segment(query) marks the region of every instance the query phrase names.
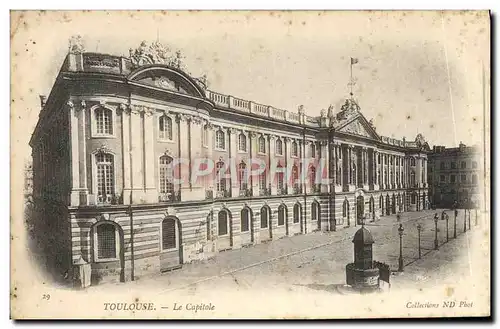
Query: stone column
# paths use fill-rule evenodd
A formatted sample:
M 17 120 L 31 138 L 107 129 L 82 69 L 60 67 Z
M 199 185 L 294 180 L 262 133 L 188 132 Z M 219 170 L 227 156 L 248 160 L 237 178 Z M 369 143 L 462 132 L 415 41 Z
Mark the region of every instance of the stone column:
M 66 109 L 68 110 L 69 122 L 69 136 L 71 151 L 71 185 L 70 206 L 76 206 L 80 205 L 80 179 L 79 140 L 79 136 L 78 113 L 73 102 L 69 100 L 66 105 Z
M 237 142 L 237 137 L 238 131 L 232 127 L 227 130 L 228 140 L 228 161 L 234 161 L 234 168 L 230 167 L 231 174 L 230 181 L 230 189 L 232 197 L 238 197 L 240 192 L 239 183 L 240 185 L 238 174 L 238 167 L 240 163 L 236 158 L 237 150 L 238 147 Z
M 207 120 L 203 122 L 206 125 L 207 129 L 207 146 L 205 150 L 205 156 L 208 161 L 212 161 L 214 164 L 214 169 L 212 170 L 215 170 L 215 161 L 213 153 L 214 147 L 214 143 L 213 132 L 214 126 Z M 213 173 L 210 173 L 210 174 L 203 177 L 204 181 L 205 191 L 205 199 L 208 195 L 208 191 L 212 191 L 212 193 L 215 193 L 214 190 L 215 187 L 213 183 Z
M 364 186 L 365 189 L 369 189 L 369 173 L 368 175 L 369 168 L 368 149 L 365 147 L 363 147 L 363 152 L 364 160 L 363 164 Z
M 249 143 L 248 147 L 249 153 L 249 159 L 253 159 L 253 157 L 257 152 L 256 142 L 257 134 L 254 132 L 249 131 L 248 134 L 248 139 Z M 258 196 L 262 194 L 260 194 L 259 183 L 259 178 L 261 178 L 257 175 L 258 176 L 252 177 L 252 195 L 254 196 Z M 271 182 L 270 177 L 270 168 L 269 163 L 266 167 L 266 184 L 268 187 Z
M 178 146 L 179 148 L 178 153 L 179 159 L 184 159 L 182 163 L 177 166 L 180 172 L 181 182 L 179 188 L 181 196 L 181 200 L 187 200 L 186 195 L 189 195 L 190 187 L 189 177 L 189 173 L 186 168 L 186 165 L 189 160 L 190 146 L 190 141 L 188 137 L 190 124 L 189 123 L 190 117 L 186 115 L 182 114 L 177 114 L 178 141 Z M 228 147 L 227 138 L 226 139 L 226 148 Z M 214 195 L 215 197 L 215 190 Z
M 144 178 L 143 145 L 143 138 L 140 133 L 142 120 L 141 114 L 144 110 L 143 106 L 132 105 L 130 113 L 130 130 L 133 136 L 130 137 L 131 144 L 130 142 L 131 161 L 130 165 L 131 177 L 132 203 L 145 203 Z
M 144 135 L 144 143 L 143 147 L 144 151 L 144 157 L 145 161 L 144 165 L 145 173 L 144 171 L 145 185 L 145 201 L 148 203 L 154 203 L 158 202 L 158 192 L 156 185 L 155 162 L 158 162 L 155 158 L 155 141 L 154 137 L 155 127 L 154 120 L 157 116 L 154 116 L 155 109 L 145 108 L 144 113 L 143 127 Z
M 130 109 L 127 105 L 121 104 L 122 112 L 121 110 L 122 130 L 122 146 L 123 168 L 123 203 L 126 205 L 130 204 L 132 199 L 131 174 L 131 156 L 130 133 L 130 118 L 131 116 Z

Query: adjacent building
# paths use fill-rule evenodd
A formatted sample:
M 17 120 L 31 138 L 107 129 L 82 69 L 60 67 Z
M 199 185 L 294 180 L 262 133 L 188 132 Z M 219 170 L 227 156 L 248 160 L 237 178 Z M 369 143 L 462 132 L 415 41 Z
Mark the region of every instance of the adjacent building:
M 448 208 L 453 206 L 455 202 L 460 206 L 467 206 L 480 200 L 481 192 L 480 179 L 483 174 L 481 159 L 481 151 L 479 147 L 475 146 L 470 146 L 460 143 L 459 147 L 451 148 L 447 148 L 444 146 L 434 146 L 432 150 L 429 154 L 429 167 L 428 176 L 430 200 L 436 207 L 443 207 Z
M 49 96 L 42 98 L 40 117 L 30 142 L 33 151 L 34 197 L 38 211 L 50 217 L 39 230 L 40 234 L 49 234 L 54 242 L 48 250 L 55 253 L 58 265 L 69 270 L 77 264 L 91 264 L 93 282 L 104 280 L 128 280 L 133 276 L 175 269 L 186 262 L 205 259 L 223 250 L 238 248 L 298 234 L 306 234 L 318 230 L 331 231 L 399 212 L 422 210 L 428 206 L 427 159 L 430 148 L 420 133 L 414 140 L 399 140 L 378 135 L 374 127 L 363 115 L 358 103 L 351 97 L 338 109 L 330 108 L 318 117 L 307 116 L 302 105 L 294 112 L 208 90 L 200 79 L 195 79 L 176 67 L 165 65 L 154 49 L 142 46 L 128 58 L 88 52 L 73 48 L 67 56 Z M 259 174 L 250 174 L 256 162 L 263 165 Z M 199 172 L 209 172 L 202 179 Z

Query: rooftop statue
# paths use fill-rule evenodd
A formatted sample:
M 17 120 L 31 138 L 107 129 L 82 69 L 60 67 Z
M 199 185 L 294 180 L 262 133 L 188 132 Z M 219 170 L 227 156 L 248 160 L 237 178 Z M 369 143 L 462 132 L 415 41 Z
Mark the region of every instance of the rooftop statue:
M 415 139 L 415 142 L 419 147 L 424 145 L 426 143 L 425 139 L 421 133 L 417 134 L 417 135 Z
M 69 53 L 74 54 L 80 54 L 84 52 L 85 52 L 85 46 L 83 38 L 79 35 L 73 35 L 69 40 Z

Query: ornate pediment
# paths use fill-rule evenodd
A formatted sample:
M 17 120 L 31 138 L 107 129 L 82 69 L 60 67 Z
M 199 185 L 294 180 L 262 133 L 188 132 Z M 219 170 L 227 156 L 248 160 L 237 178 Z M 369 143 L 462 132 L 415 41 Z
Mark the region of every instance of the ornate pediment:
M 377 139 L 379 139 L 378 138 L 366 125 L 361 122 L 360 118 L 359 118 L 352 121 L 341 128 L 337 131 L 344 133 L 352 135 L 360 136 L 368 138 Z

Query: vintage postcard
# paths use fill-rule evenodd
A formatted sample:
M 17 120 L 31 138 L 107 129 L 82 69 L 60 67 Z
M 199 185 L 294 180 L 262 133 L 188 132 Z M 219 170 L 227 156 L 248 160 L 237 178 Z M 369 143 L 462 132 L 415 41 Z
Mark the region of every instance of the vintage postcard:
M 486 317 L 490 315 L 490 12 L 479 11 L 11 11 L 11 318 L 19 319 L 309 319 L 448 317 Z

